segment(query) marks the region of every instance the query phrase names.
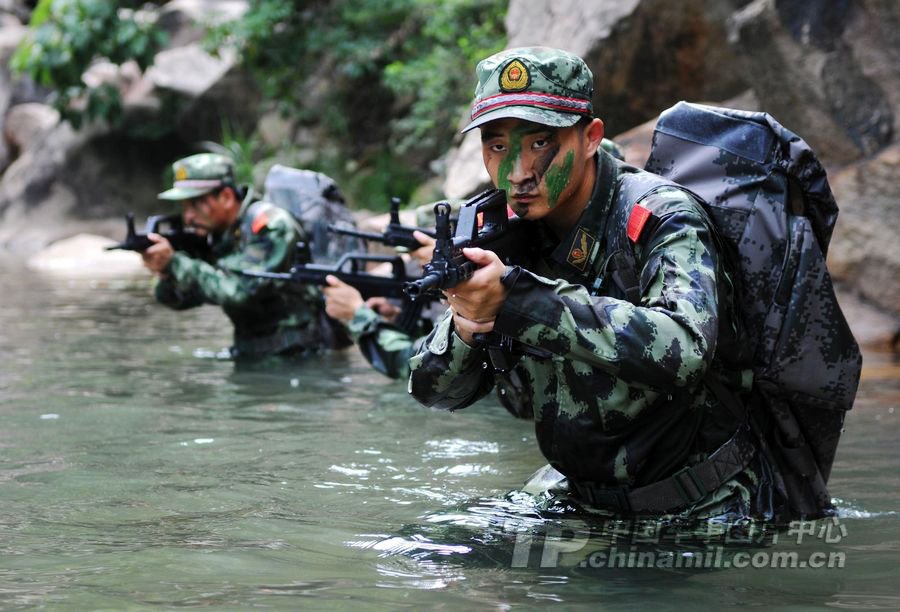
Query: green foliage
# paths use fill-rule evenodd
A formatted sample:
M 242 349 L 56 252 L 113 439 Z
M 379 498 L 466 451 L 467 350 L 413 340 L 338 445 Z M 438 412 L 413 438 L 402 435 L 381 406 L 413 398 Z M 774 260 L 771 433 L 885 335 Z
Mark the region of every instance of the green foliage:
M 339 182 L 350 200 L 370 207 L 395 195 L 406 198 L 430 175 L 429 164 L 449 147 L 472 95 L 475 62 L 505 46 L 504 19 L 507 0 L 250 0 L 250 9 L 241 19 L 210 28 L 205 43 L 212 53 L 228 45 L 238 49 L 244 65 L 254 74 L 265 96 L 299 128 L 320 137 L 311 162 L 308 149 L 303 156 L 305 166 L 329 173 Z M 104 58 L 118 65 L 133 59 L 146 70 L 166 37 L 153 23 L 141 0 L 39 0 L 32 14 L 30 34 L 11 59 L 13 68 L 55 91 L 55 107 L 77 127 L 82 121 L 100 119 L 123 126 L 132 137 L 159 138 L 175 114 L 165 106 L 159 117 L 120 124 L 123 112 L 118 92 L 109 84 L 90 89 L 81 78 L 92 63 Z M 241 156 L 259 165 L 270 157 L 291 158 L 291 151 L 263 151 L 259 138 L 223 133 L 222 141 L 242 149 Z
M 324 130 L 328 142 L 339 142 L 345 161 L 323 156 L 319 167 L 339 180 L 351 201 L 370 206 L 373 201 L 388 202 L 391 194 L 407 198 L 429 174 L 428 164 L 448 149 L 474 90 L 474 67 L 477 61 L 503 48 L 505 43 L 504 18 L 508 0 L 253 0 L 245 18 L 214 28 L 206 42 L 211 50 L 227 44 L 239 47 L 245 65 L 255 73 L 266 96 L 285 114 Z
M 403 44 L 403 52 L 384 68 L 384 78 L 387 85 L 397 96 L 408 103 L 408 113 L 394 120 L 394 134 L 396 149 L 401 152 L 423 146 L 431 150 L 443 148 L 452 137 L 462 114 L 470 101 L 475 82 L 474 67 L 479 60 L 502 49 L 505 41 L 503 21 L 506 3 L 465 0 L 455 0 L 439 3 L 424 3 L 422 7 L 424 26 L 418 36 L 406 39 Z
M 223 155 L 232 159 L 234 163 L 235 180 L 242 185 L 254 185 L 254 171 L 256 164 L 265 153 L 264 148 L 259 138 L 254 135 L 246 135 L 241 133 L 226 122 L 222 124 L 220 143 L 209 141 L 199 143 L 201 148 L 206 151 Z
M 91 89 L 82 81 L 82 74 L 95 61 L 104 57 L 116 65 L 134 59 L 142 70 L 147 68 L 164 40 L 166 34 L 153 28 L 153 24 L 141 21 L 136 13 L 129 9 L 136 2 L 111 2 L 103 0 L 40 0 L 32 13 L 29 36 L 22 42 L 11 59 L 11 66 L 15 72 L 31 76 L 38 84 L 55 89 L 54 104 L 64 117 L 78 127 L 84 119 L 102 119 L 114 123 L 121 118 L 122 108 L 119 92 L 107 83 Z

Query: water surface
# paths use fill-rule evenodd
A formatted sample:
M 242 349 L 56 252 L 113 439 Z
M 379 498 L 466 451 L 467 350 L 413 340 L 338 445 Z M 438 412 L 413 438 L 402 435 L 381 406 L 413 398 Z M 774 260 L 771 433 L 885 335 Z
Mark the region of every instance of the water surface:
M 898 502 L 900 399 L 897 364 L 888 355 L 870 354 L 858 403 L 850 413 L 830 484 L 841 511 L 838 521 L 805 526 L 762 546 L 731 542 L 713 569 L 665 567 L 665 553 L 685 561 L 693 549 L 647 538 L 641 550 L 658 552 L 653 567 L 591 567 L 590 552 L 608 550 L 613 538 L 593 523 L 537 511 L 532 497 L 513 491 L 542 463 L 530 423 L 513 419 L 493 399 L 452 415 L 423 409 L 407 396 L 403 385 L 372 372 L 354 349 L 280 371 L 245 373 L 214 355 L 229 343 L 230 325 L 212 306 L 176 314 L 154 304 L 148 282 L 64 280 L 23 270 L 17 261 L 0 262 L 0 417 L 0 608 L 117 609 L 166 606 L 347 608 L 359 604 L 377 608 L 459 607 L 489 609 L 543 606 L 551 602 L 615 609 L 732 607 L 900 609 L 900 526 Z M 776 551 L 796 553 L 801 562 L 820 554 L 843 554 L 843 567 L 751 567 Z M 750 568 L 721 567 L 745 550 Z

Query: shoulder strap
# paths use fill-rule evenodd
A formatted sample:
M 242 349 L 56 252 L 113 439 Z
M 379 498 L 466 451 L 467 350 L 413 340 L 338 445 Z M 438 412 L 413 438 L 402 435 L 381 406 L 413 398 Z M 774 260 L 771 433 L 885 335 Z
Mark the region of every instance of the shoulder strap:
M 641 297 L 640 280 L 634 253 L 633 246 L 645 232 L 651 231 L 660 220 L 650 209 L 638 204 L 646 198 L 671 183 L 653 175 L 649 179 L 643 176 L 641 180 L 631 180 L 632 176 L 625 176 L 615 196 L 610 212 L 615 224 L 612 232 L 612 236 L 608 237 L 609 253 L 598 275 L 610 278 L 630 303 L 638 305 Z

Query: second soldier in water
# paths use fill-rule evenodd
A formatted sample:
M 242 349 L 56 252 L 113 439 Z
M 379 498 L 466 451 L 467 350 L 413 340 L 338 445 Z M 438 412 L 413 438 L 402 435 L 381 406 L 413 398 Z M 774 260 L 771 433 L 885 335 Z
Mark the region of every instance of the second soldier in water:
M 236 185 L 232 160 L 219 154 L 196 154 L 173 163 L 174 185 L 159 195 L 160 199 L 180 203 L 185 225 L 209 236 L 210 256 L 203 259 L 174 250 L 168 240 L 158 235 L 149 235 L 155 244 L 142 253 L 144 265 L 157 275 L 156 296 L 158 301 L 177 311 L 207 304 L 220 305 L 234 326 L 234 343 L 230 350 L 232 357 L 240 363 L 253 363 L 271 357 L 299 357 L 329 345 L 329 332 L 320 297 L 314 287 L 288 292 L 282 291 L 271 281 L 243 276 L 238 271 L 245 270 L 284 272 L 294 263 L 296 244 L 305 237 L 303 229 L 289 212 L 270 203 L 257 200 Z

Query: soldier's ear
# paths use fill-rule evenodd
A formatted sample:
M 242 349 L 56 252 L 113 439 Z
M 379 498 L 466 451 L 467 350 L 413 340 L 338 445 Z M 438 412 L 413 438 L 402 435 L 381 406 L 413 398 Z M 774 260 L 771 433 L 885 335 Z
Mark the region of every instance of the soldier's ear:
M 240 200 L 235 189 L 230 186 L 224 186 L 219 193 L 219 197 L 223 196 L 228 199 L 225 201 L 234 201 L 240 204 Z
M 605 134 L 605 127 L 601 119 L 595 117 L 591 122 L 586 125 L 584 129 L 584 135 L 586 139 L 586 143 L 588 148 L 587 153 L 589 157 L 594 155 L 599 147 L 602 140 Z

